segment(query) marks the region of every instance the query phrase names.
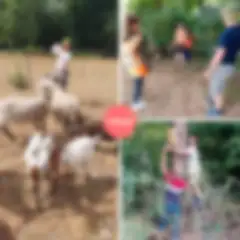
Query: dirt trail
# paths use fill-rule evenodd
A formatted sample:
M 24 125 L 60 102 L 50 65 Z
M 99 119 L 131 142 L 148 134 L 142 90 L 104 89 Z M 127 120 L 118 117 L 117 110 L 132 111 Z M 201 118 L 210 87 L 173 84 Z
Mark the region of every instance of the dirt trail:
M 33 130 L 31 126 L 13 126 L 13 131 L 19 135 L 19 142 L 14 144 L 9 141 L 0 135 L 0 151 L 1 155 L 0 168 L 0 220 L 4 220 L 12 229 L 14 233 L 18 233 L 17 239 L 22 240 L 45 240 L 49 239 L 68 240 L 100 239 L 100 235 L 106 236 L 110 234 L 110 239 L 116 239 L 117 233 L 116 211 L 117 197 L 117 163 L 116 152 L 114 152 L 115 144 L 108 144 L 102 143 L 103 147 L 97 153 L 95 158 L 90 167 L 92 177 L 85 182 L 78 184 L 68 183 L 63 181 L 59 192 L 51 204 L 46 197 L 46 206 L 42 212 L 36 212 L 32 207 L 32 197 L 28 188 L 28 180 L 26 177 L 24 165 L 22 157 L 23 153 L 23 146 L 19 143 L 31 134 Z M 82 104 L 82 110 L 91 117 L 97 119 L 101 118 L 106 108 L 116 102 L 116 60 L 108 60 L 85 58 L 75 58 L 71 65 L 70 91 L 78 94 Z M 0 63 L 1 67 L 0 80 L 1 85 L 0 92 L 1 98 L 10 94 L 17 94 L 7 82 L 8 77 L 13 70 L 16 64 L 22 69 L 26 70 L 27 62 L 22 56 L 14 55 L 0 54 Z M 52 58 L 33 56 L 29 60 L 29 65 L 31 70 L 30 74 L 33 78 L 33 83 L 39 79 L 39 77 L 50 70 L 53 63 Z M 49 120 L 49 131 L 58 133 L 59 129 L 52 120 Z M 31 90 L 19 94 L 33 94 Z M 1 230 L 0 228 L 0 240 L 1 238 Z
M 173 65 L 173 61 L 161 61 L 156 63 L 146 80 L 145 94 L 145 98 L 147 102 L 147 108 L 139 114 L 142 118 L 147 118 L 156 117 L 161 118 L 178 117 L 182 117 L 205 118 L 206 111 L 207 107 L 206 103 L 207 89 L 207 82 L 203 76 L 203 68 L 197 63 L 192 63 L 189 69 L 180 69 Z M 132 86 L 131 80 L 128 79 L 127 74 L 124 74 L 124 98 L 126 102 L 130 102 Z M 240 106 L 233 101 L 230 108 L 227 108 L 226 117 L 235 117 L 240 116 Z M 231 89 L 232 92 L 236 89 L 236 85 L 238 81 L 234 81 L 234 85 Z M 239 83 L 237 87 L 239 88 Z

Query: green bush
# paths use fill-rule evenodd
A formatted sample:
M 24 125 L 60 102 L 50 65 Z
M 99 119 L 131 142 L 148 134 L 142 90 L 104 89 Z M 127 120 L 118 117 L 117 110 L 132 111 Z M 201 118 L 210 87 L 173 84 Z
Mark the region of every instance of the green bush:
M 203 173 L 212 186 L 216 187 L 219 186 L 221 190 L 231 176 L 232 177 L 237 180 L 231 186 L 231 188 L 228 193 L 228 198 L 232 197 L 240 199 L 239 192 L 239 176 L 240 164 L 239 160 L 240 156 L 240 124 L 237 122 L 234 123 L 230 122 L 221 123 L 211 122 L 190 122 L 188 125 L 188 134 L 197 136 L 198 140 L 198 147 L 200 151 L 200 155 L 203 169 Z M 162 122 L 154 123 L 143 123 L 138 125 L 134 135 L 130 139 L 124 140 L 122 150 L 123 156 L 123 179 L 124 203 L 132 202 L 134 204 L 130 206 L 133 210 L 134 206 L 139 199 L 136 192 L 139 185 L 149 185 L 157 180 L 161 181 L 161 174 L 160 165 L 162 149 L 166 141 L 169 124 Z M 150 195 L 151 194 L 150 190 L 146 190 Z M 126 207 L 125 211 L 130 211 Z
M 217 39 L 223 28 L 218 8 L 212 7 L 200 7 L 202 8 L 197 8 L 189 12 L 184 11 L 182 8 L 170 8 L 152 9 L 148 9 L 138 14 L 141 20 L 142 31 L 144 36 L 153 44 L 158 48 L 165 47 L 170 45 L 173 37 L 174 29 L 175 25 L 180 22 L 186 24 L 192 32 L 195 38 L 194 51 L 195 55 L 202 56 L 208 56 L 212 52 Z
M 22 51 L 23 53 L 28 54 L 36 54 L 41 53 L 39 54 L 44 53 L 44 50 L 39 47 L 31 45 L 29 45 L 24 49 Z
M 221 20 L 220 13 L 218 8 L 210 7 L 203 7 L 196 10 L 192 13 L 192 15 L 193 21 L 191 26 L 190 24 L 190 28 L 192 31 L 196 40 L 195 42 L 194 49 L 193 49 L 195 54 L 201 56 L 207 56 L 212 53 L 213 50 L 221 33 L 224 29 L 223 24 Z
M 29 82 L 27 77 L 24 73 L 20 71 L 18 71 L 14 72 L 14 73 L 10 75 L 9 80 L 10 85 L 19 90 L 24 90 L 29 88 Z

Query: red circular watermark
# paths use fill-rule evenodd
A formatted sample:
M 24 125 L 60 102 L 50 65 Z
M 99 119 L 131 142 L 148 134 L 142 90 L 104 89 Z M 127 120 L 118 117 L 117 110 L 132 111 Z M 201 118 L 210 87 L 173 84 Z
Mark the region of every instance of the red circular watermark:
M 119 105 L 111 107 L 106 111 L 103 121 L 105 131 L 111 136 L 117 139 L 123 139 L 128 137 L 132 135 L 136 125 L 137 118 L 135 113 L 131 108 L 124 105 Z

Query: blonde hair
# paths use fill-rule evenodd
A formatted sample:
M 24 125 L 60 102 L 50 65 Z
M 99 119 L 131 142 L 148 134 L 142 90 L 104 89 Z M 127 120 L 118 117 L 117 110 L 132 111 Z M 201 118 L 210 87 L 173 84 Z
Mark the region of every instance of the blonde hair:
M 168 129 L 167 136 L 168 143 L 173 146 L 175 146 L 177 141 L 176 136 L 175 126 L 172 126 L 172 127 Z
M 63 46 L 64 45 L 71 45 L 71 38 L 70 37 L 67 37 L 63 38 L 61 42 Z
M 237 22 L 238 20 L 238 16 L 239 12 L 235 9 L 234 8 L 226 7 L 227 8 L 223 8 L 221 12 L 222 17 L 225 23 L 228 24 L 233 24 Z

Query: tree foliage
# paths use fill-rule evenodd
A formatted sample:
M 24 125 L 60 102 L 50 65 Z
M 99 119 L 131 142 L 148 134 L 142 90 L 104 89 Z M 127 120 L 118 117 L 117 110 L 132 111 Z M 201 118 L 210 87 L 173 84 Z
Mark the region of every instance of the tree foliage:
M 221 123 L 215 122 L 211 123 L 194 123 L 196 122 L 188 124 L 189 134 L 197 136 L 199 149 L 201 154 L 201 159 L 204 170 L 210 178 L 213 184 L 224 184 L 229 177 L 234 177 L 240 179 L 239 173 L 240 169 L 240 123 Z M 161 175 L 159 164 L 161 151 L 164 144 L 166 142 L 167 132 L 169 125 L 166 123 L 148 123 L 139 125 L 134 136 L 130 139 L 124 141 L 123 150 L 124 168 L 126 171 L 135 172 L 139 175 L 141 169 L 145 170 L 147 166 L 141 167 L 141 158 L 145 151 L 148 153 L 148 164 L 153 171 L 148 173 L 153 175 L 158 179 Z
M 74 47 L 78 49 L 95 50 L 102 50 L 106 48 L 113 52 L 116 52 L 117 28 L 117 1 L 107 0 L 98 1 L 80 0 L 20 0 L 2 0 L 0 3 L 0 44 L 3 48 L 7 47 L 16 48 L 24 48 L 29 45 L 32 46 L 38 46 L 47 49 L 52 42 L 56 41 L 68 35 L 73 41 Z
M 211 0 L 190 0 L 172 1 L 174 0 L 167 1 L 163 0 L 159 1 L 145 0 L 129 0 L 128 9 L 129 12 L 134 13 L 140 17 L 143 33 L 149 41 L 157 47 L 169 46 L 172 40 L 174 28 L 177 22 L 182 22 L 186 24 L 193 34 L 195 39 L 194 50 L 195 55 L 202 56 L 207 56 L 211 54 L 217 39 L 220 33 L 223 29 L 223 25 L 220 16 L 220 8 L 224 6 L 235 6 L 235 8 L 239 7 L 239 1 L 230 0 L 226 2 L 218 0 L 215 1 Z

